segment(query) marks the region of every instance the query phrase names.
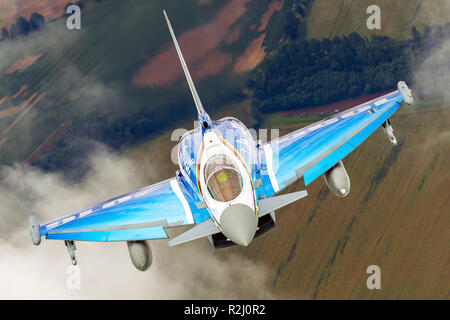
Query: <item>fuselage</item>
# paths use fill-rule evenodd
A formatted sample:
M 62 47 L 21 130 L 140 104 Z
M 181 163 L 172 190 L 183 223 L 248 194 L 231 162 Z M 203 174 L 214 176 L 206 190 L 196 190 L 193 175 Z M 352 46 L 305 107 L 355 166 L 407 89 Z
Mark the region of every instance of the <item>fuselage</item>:
M 186 180 L 207 208 L 211 217 L 225 236 L 235 243 L 244 246 L 248 245 L 254 237 L 258 222 L 258 212 L 255 189 L 256 162 L 256 147 L 255 142 L 250 132 L 243 123 L 234 118 L 224 118 L 217 121 L 211 121 L 211 125 L 207 129 L 200 127 L 188 132 L 181 138 L 178 149 L 180 171 Z

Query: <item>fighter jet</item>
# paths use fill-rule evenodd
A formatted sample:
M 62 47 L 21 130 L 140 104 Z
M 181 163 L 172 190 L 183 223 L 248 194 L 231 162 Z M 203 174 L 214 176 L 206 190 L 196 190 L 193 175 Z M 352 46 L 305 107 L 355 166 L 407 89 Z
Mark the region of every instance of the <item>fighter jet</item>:
M 168 238 L 166 229 L 189 225 L 193 227 L 168 241 L 169 247 L 206 237 L 216 249 L 233 245 L 248 246 L 253 239 L 274 228 L 275 224 L 275 211 L 306 196 L 308 191 L 279 194 L 284 188 L 299 180 L 306 186 L 322 175 L 330 191 L 338 197 L 346 197 L 350 191 L 350 179 L 341 160 L 373 133 L 378 127 L 382 127 L 393 144 L 397 142 L 389 119 L 404 101 L 408 106 L 414 102 L 411 92 L 405 83 L 400 80 L 397 90 L 332 116 L 267 143 L 256 142 L 247 127 L 236 118 L 228 117 L 213 121 L 203 107 L 167 15 L 163 12 L 176 50 L 196 107 L 199 126 L 183 135 L 179 142 L 178 151 L 179 168 L 174 177 L 128 194 L 122 195 L 99 204 L 44 224 L 39 224 L 36 217 L 30 217 L 31 237 L 34 244 L 39 245 L 42 237 L 64 241 L 73 264 L 77 263 L 75 255 L 75 241 L 127 242 L 132 263 L 139 270 L 144 271 L 151 265 L 152 255 L 148 240 Z

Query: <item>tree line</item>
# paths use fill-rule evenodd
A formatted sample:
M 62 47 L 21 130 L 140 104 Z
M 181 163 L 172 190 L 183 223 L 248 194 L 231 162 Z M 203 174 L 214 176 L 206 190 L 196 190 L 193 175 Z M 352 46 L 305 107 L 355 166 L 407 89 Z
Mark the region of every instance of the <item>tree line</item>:
M 40 14 L 35 12 L 31 14 L 29 22 L 26 18 L 21 16 L 17 18 L 15 23 L 11 25 L 9 30 L 5 27 L 3 28 L 1 33 L 2 35 L 1 40 L 12 39 L 22 36 L 28 35 L 30 32 L 38 30 L 42 28 L 45 22 L 44 17 Z
M 45 18 L 40 14 L 35 12 L 31 14 L 29 21 L 25 18 L 21 16 L 16 19 L 16 22 L 9 27 L 9 31 L 6 27 L 2 28 L 0 41 L 8 39 L 14 39 L 21 36 L 27 36 L 30 32 L 39 30 L 44 26 L 45 22 Z M 63 17 L 67 16 L 66 10 L 69 6 L 74 4 L 80 7 L 80 9 L 83 9 L 85 1 L 80 0 L 75 3 L 70 2 L 65 6 L 64 11 L 62 15 Z M 101 2 L 101 0 L 96 0 L 96 2 Z
M 422 34 L 413 26 L 412 31 L 412 37 L 406 41 L 400 41 L 384 36 L 373 36 L 369 39 L 363 38 L 358 33 L 352 33 L 347 36 L 318 40 L 314 39 L 308 40 L 303 39 L 286 43 L 269 55 L 263 61 L 253 72 L 247 84 L 252 93 L 251 98 L 252 106 L 263 112 L 269 112 L 315 106 L 329 103 L 345 99 L 396 88 L 397 81 L 401 80 L 410 81 L 413 69 L 421 64 L 431 49 L 439 46 L 445 41 L 450 39 L 450 23 L 442 26 L 425 27 Z

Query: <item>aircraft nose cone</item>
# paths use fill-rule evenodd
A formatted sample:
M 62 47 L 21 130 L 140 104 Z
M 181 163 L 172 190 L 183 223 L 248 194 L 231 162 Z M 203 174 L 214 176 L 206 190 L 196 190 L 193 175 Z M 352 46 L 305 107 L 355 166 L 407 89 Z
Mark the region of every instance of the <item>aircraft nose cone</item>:
M 233 204 L 225 209 L 222 214 L 220 218 L 220 222 L 223 234 L 228 238 L 235 243 L 239 245 L 246 246 L 251 242 L 256 232 L 257 224 L 258 220 L 256 216 L 254 211 L 248 206 L 243 204 Z

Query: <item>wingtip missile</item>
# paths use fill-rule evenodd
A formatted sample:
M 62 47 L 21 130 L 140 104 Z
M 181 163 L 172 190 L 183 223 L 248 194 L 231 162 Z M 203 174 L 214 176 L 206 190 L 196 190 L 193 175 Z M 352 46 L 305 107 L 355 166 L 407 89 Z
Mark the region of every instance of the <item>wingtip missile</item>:
M 413 104 L 413 100 L 412 91 L 408 88 L 407 84 L 403 81 L 399 81 L 397 85 L 398 87 L 398 89 L 404 100 L 406 104 L 411 105 Z

